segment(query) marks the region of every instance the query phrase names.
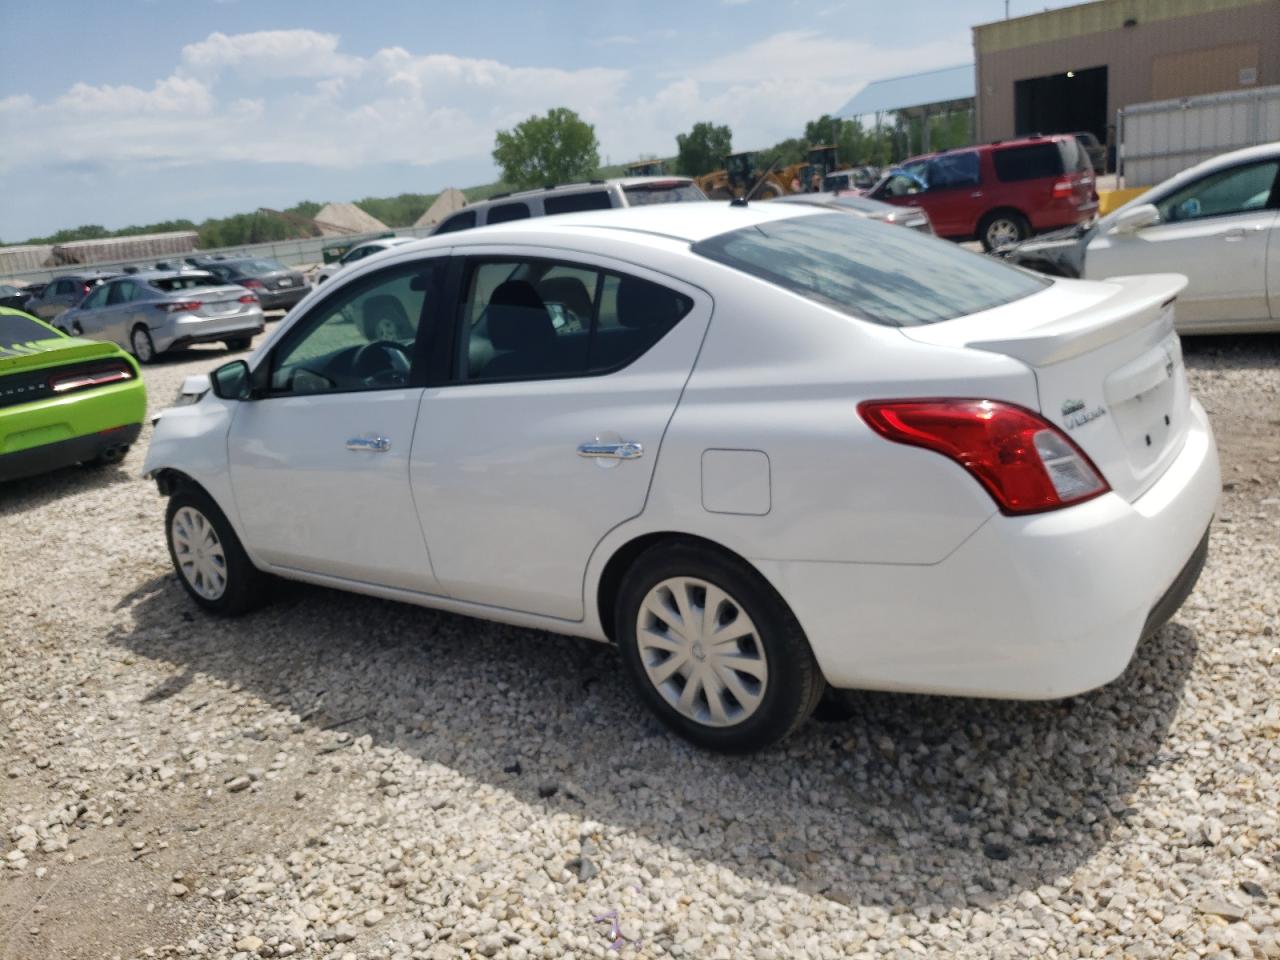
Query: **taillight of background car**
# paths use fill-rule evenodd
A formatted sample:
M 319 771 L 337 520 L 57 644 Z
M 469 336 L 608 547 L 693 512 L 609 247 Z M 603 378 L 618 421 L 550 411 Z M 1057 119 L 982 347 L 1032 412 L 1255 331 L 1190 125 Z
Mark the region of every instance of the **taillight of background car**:
M 1086 455 L 1060 430 L 1032 411 L 1008 403 L 978 399 L 944 398 L 872 401 L 860 403 L 857 411 L 873 430 L 890 441 L 921 447 L 945 455 L 965 468 L 986 489 L 1004 514 L 1017 515 L 1048 511 L 1089 500 L 1111 489 Z

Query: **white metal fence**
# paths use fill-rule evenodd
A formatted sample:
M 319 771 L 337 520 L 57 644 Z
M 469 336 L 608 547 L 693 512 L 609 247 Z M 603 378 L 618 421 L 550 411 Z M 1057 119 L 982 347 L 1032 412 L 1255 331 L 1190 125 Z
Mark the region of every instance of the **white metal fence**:
M 38 270 L 0 274 L 0 280 L 22 284 L 46 282 L 56 276 L 70 274 L 80 271 L 122 271 L 127 266 L 149 267 L 158 260 L 179 261 L 185 256 L 209 258 L 221 255 L 227 257 L 257 257 L 274 260 L 289 266 L 305 266 L 322 262 L 322 251 L 325 246 L 339 242 L 350 242 L 354 245 L 371 238 L 385 235 L 386 231 L 356 236 L 308 238 L 195 251 L 188 254 L 142 260 L 111 261 L 43 268 Z M 407 227 L 394 230 L 395 235 L 418 238 L 427 236 L 434 227 Z
M 1119 172 L 1126 187 L 1152 186 L 1204 160 L 1235 149 L 1280 140 L 1280 85 L 1133 105 L 1118 110 Z

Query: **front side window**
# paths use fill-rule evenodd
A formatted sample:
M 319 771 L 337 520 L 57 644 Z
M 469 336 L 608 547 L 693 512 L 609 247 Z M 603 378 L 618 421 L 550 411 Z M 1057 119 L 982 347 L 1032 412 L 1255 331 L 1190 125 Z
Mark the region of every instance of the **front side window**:
M 1162 222 L 1173 222 L 1244 213 L 1266 208 L 1280 162 L 1270 161 L 1217 172 L 1202 178 L 1176 191 L 1157 204 Z
M 913 230 L 885 229 L 882 224 L 839 213 L 826 213 L 758 224 L 699 241 L 692 251 L 854 317 L 890 326 L 915 326 L 944 321 L 1009 303 L 1040 291 L 1051 282 Z
M 430 326 L 439 293 L 437 288 L 442 266 L 438 257 L 382 270 L 347 285 L 316 305 L 285 337 L 271 359 L 270 388 L 271 393 L 298 394 L 357 391 L 402 387 L 411 384 L 415 370 L 416 344 L 420 328 Z
M 445 220 L 436 230 L 436 234 L 448 233 L 473 228 L 476 224 L 476 212 L 472 210 L 467 210 L 454 215 Z
M 547 260 L 474 261 L 468 272 L 461 314 L 464 334 L 459 341 L 459 379 L 474 381 L 559 378 L 607 373 L 631 363 L 655 344 L 693 307 L 690 298 L 650 281 L 582 265 Z
M 81 309 L 88 310 L 100 308 L 106 304 L 108 294 L 113 287 L 109 285 L 98 285 L 80 305 Z
M 1060 176 L 1065 171 L 1063 154 L 1055 142 L 1047 142 L 1027 146 L 999 148 L 993 152 L 993 161 L 997 178 L 1005 182 L 1014 182 Z

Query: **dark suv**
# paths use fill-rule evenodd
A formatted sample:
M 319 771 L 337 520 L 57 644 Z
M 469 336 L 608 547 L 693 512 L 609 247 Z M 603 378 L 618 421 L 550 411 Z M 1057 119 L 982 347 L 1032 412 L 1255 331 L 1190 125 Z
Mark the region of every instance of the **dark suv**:
M 936 234 L 954 240 L 978 239 L 988 251 L 1024 240 L 1032 234 L 1088 222 L 1097 214 L 1098 204 L 1093 169 L 1086 151 L 1073 135 L 1035 136 L 914 157 L 892 169 L 868 192 L 868 197 L 890 203 L 922 207 L 928 214 Z

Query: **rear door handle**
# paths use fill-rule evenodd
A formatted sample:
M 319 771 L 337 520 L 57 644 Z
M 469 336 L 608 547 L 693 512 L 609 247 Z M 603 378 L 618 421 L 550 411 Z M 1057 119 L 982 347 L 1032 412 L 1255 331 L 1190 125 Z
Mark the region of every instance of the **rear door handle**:
M 374 435 L 363 437 L 351 438 L 346 443 L 347 450 L 357 452 L 369 452 L 380 453 L 387 452 L 391 446 L 391 440 L 383 436 Z
M 597 440 L 580 444 L 577 449 L 578 455 L 586 458 L 609 459 L 637 459 L 643 455 L 643 448 L 641 443 L 624 441 L 620 442 L 602 442 Z
M 969 197 L 975 199 L 983 197 L 983 192 L 979 190 L 980 191 L 975 191 L 970 193 Z

